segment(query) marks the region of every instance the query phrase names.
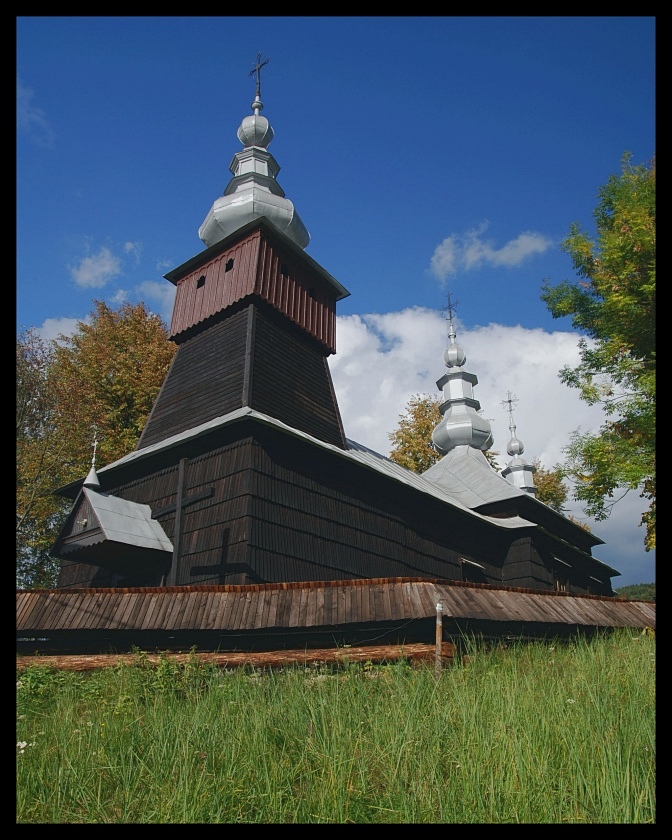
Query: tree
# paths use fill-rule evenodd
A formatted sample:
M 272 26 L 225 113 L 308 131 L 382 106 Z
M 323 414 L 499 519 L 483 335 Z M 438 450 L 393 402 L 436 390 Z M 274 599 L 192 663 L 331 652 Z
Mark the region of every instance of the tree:
M 417 473 L 423 473 L 442 457 L 432 444 L 432 433 L 442 418 L 440 408 L 444 399 L 428 394 L 416 394 L 410 398 L 404 413 L 400 417 L 397 428 L 388 436 L 393 446 L 390 455 L 391 460 Z M 495 458 L 499 454 L 489 450 L 484 453 L 493 468 L 499 471 Z
M 565 281 L 554 287 L 544 280 L 541 296 L 554 317 L 572 316 L 572 325 L 583 334 L 579 340 L 580 362 L 576 368 L 564 367 L 558 374 L 564 383 L 579 390 L 580 398 L 590 404 L 600 404 L 607 418 L 596 434 L 574 432 L 565 450 L 566 460 L 560 467 L 574 485 L 574 498 L 585 503 L 585 512 L 598 520 L 607 519 L 619 498 L 635 488 L 649 503 L 640 520 L 645 527 L 644 547 L 647 551 L 656 547 L 655 395 L 656 348 L 655 343 L 655 286 L 656 264 L 655 161 L 633 166 L 630 153 L 623 156 L 621 175 L 613 175 L 598 191 L 599 202 L 595 210 L 596 234 L 595 239 L 573 224 L 561 248 L 570 255 L 579 282 Z
M 423 395 L 417 394 L 412 396 L 406 406 L 404 414 L 400 415 L 397 428 L 388 436 L 393 446 L 389 457 L 398 464 L 417 473 L 423 473 L 442 457 L 434 447 L 432 441 L 432 433 L 441 420 L 440 407 L 442 399 L 427 394 Z
M 534 483 L 537 490 L 537 499 L 542 501 L 554 510 L 560 513 L 564 513 L 564 505 L 567 499 L 569 490 L 564 481 L 564 476 L 562 470 L 558 468 L 551 470 L 545 469 L 537 459 L 533 463 L 536 469 L 534 476 Z
M 20 332 L 16 346 L 16 455 L 17 477 L 16 512 L 16 542 L 17 586 L 48 586 L 55 578 L 58 563 L 49 557 L 49 550 L 54 536 L 64 517 L 65 503 L 55 501 L 51 494 L 54 484 L 58 479 L 67 439 L 58 440 L 58 412 L 54 392 L 50 385 L 50 371 L 53 360 L 53 343 L 42 340 L 34 329 L 27 329 Z
M 97 441 L 96 466 L 104 465 L 132 451 L 136 445 L 175 352 L 162 319 L 149 312 L 142 303 L 136 305 L 124 304 L 115 310 L 95 300 L 89 323 L 79 322 L 74 333 L 48 342 L 41 340 L 34 329 L 23 330 L 17 341 L 17 584 L 23 588 L 54 585 L 58 564 L 48 553 L 71 506 L 68 501 L 53 495 L 54 489 L 86 476 L 92 462 L 94 435 Z

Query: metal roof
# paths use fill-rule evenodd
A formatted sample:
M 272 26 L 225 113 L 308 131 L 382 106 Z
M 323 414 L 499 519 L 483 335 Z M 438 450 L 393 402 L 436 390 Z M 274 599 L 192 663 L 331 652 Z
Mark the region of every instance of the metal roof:
M 536 528 L 536 523 L 517 516 L 507 518 L 487 516 L 472 510 L 450 491 L 399 465 L 390 459 L 354 441 L 347 439 L 348 450 L 344 450 L 287 425 L 272 417 L 247 407 L 243 407 L 157 443 L 135 451 L 96 471 L 100 477 L 121 467 L 149 457 L 159 452 L 178 447 L 183 443 L 204 436 L 225 426 L 250 419 L 279 429 L 345 459 L 359 463 L 394 480 L 405 484 L 471 516 L 501 529 Z M 488 466 L 494 477 L 507 487 L 513 495 L 522 495 L 520 491 L 501 478 Z
M 468 508 L 476 508 L 488 503 L 522 496 L 523 492 L 504 478 L 492 468 L 482 451 L 468 445 L 460 445 L 452 449 L 437 462 L 422 474 L 423 478 L 434 483 L 443 488 Z
M 173 546 L 157 520 L 152 520 L 151 506 L 130 501 L 84 487 L 82 491 L 88 501 L 97 519 L 105 539 L 123 544 L 169 552 L 173 552 Z

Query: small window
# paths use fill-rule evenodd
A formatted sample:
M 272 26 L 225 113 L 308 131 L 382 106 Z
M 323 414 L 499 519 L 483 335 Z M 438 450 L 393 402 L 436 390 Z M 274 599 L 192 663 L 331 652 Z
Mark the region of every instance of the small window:
M 555 577 L 554 585 L 555 591 L 562 592 L 566 592 L 567 590 L 568 582 L 566 578 L 562 578 L 558 576 Z
M 226 262 L 225 267 L 225 273 L 231 271 L 234 265 L 234 260 L 235 259 L 231 258 Z
M 288 264 L 283 263 L 280 267 L 280 272 L 283 277 L 288 277 L 289 275 L 289 269 L 287 265 Z
M 197 283 L 197 288 L 201 288 L 205 285 L 205 281 L 206 279 L 204 275 L 202 275 L 198 278 Z
M 314 300 L 316 299 L 316 295 L 314 287 L 310 287 L 312 288 L 309 288 L 308 293 L 309 297 Z

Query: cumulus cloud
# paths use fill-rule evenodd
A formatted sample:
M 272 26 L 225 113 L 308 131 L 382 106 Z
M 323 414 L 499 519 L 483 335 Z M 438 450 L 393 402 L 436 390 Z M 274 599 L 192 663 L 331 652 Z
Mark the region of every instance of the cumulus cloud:
M 145 301 L 149 309 L 159 315 L 168 324 L 170 324 L 176 291 L 176 287 L 171 283 L 165 280 L 160 281 L 146 281 L 140 284 L 136 289 L 138 296 Z
M 16 116 L 18 133 L 25 136 L 37 145 L 48 147 L 52 146 L 54 138 L 54 131 L 42 110 L 33 103 L 34 91 L 17 79 Z
M 113 279 L 122 273 L 122 264 L 120 259 L 112 253 L 111 249 L 103 245 L 96 254 L 84 257 L 75 266 L 69 266 L 69 270 L 75 283 L 82 288 L 101 288 Z
M 573 430 L 596 431 L 605 419 L 600 408 L 582 403 L 576 390 L 566 387 L 557 376 L 564 364 L 575 365 L 579 362 L 578 334 L 495 324 L 468 329 L 455 319 L 457 340 L 467 354 L 465 368 L 478 377 L 473 396 L 481 403 L 482 415 L 491 422 L 498 459 L 503 467 L 510 459 L 506 451 L 510 437 L 508 408 L 505 402 L 509 391 L 516 400 L 512 409 L 518 438 L 524 445 L 523 457 L 531 463 L 537 459 L 548 470 L 562 461 Z M 351 315 L 337 318 L 337 353 L 328 360 L 347 437 L 389 456 L 390 436 L 414 393 L 441 396 L 435 383 L 445 371 L 443 356 L 447 343 L 447 322 L 440 312 L 417 307 L 387 314 Z M 593 550 L 597 558 L 619 570 L 627 584 L 655 580 L 654 557 L 643 550 L 643 530 L 637 527 L 645 504 L 634 491 L 617 505 L 617 512 L 606 522 L 587 521 L 592 531 L 607 543 Z M 579 504 L 568 500 L 568 511 L 579 520 L 587 520 Z M 614 586 L 620 586 L 621 578 L 614 578 Z
M 523 232 L 499 248 L 483 237 L 488 225 L 484 222 L 480 227 L 469 230 L 462 234 L 452 234 L 436 247 L 430 262 L 430 270 L 433 275 L 442 281 L 460 271 L 467 271 L 477 269 L 485 265 L 493 267 L 515 267 L 534 255 L 541 254 L 553 246 L 552 240 L 542 234 L 530 231 Z
M 52 318 L 46 319 L 42 325 L 37 331 L 40 336 L 45 340 L 57 339 L 60 335 L 69 336 L 76 332 L 80 323 L 89 323 L 91 318 L 87 317 L 83 319 L 69 318 Z

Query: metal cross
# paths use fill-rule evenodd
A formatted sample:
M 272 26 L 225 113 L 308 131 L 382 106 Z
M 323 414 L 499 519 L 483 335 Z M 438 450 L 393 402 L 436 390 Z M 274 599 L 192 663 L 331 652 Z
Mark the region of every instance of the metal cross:
M 515 437 L 516 428 L 513 417 L 513 405 L 518 402 L 518 398 L 513 395 L 510 391 L 507 391 L 507 400 L 501 401 L 502 407 L 508 406 L 508 411 L 510 416 L 509 423 L 509 428 L 512 434 L 512 437 Z
M 256 85 L 256 97 L 260 99 L 260 88 L 261 68 L 269 62 L 270 58 L 266 58 L 262 63 L 261 58 L 261 53 L 258 53 L 257 58 L 257 63 L 255 67 L 250 71 L 249 75 L 257 74 Z
M 452 321 L 454 315 L 454 311 L 456 307 L 459 303 L 459 301 L 451 302 L 451 294 L 447 292 L 447 306 L 442 307 L 442 311 L 448 311 L 448 320 Z
M 509 413 L 512 413 L 512 408 L 514 404 L 518 402 L 518 398 L 512 395 L 510 391 L 507 391 L 507 399 L 502 401 L 501 402 L 502 407 L 508 406 Z

